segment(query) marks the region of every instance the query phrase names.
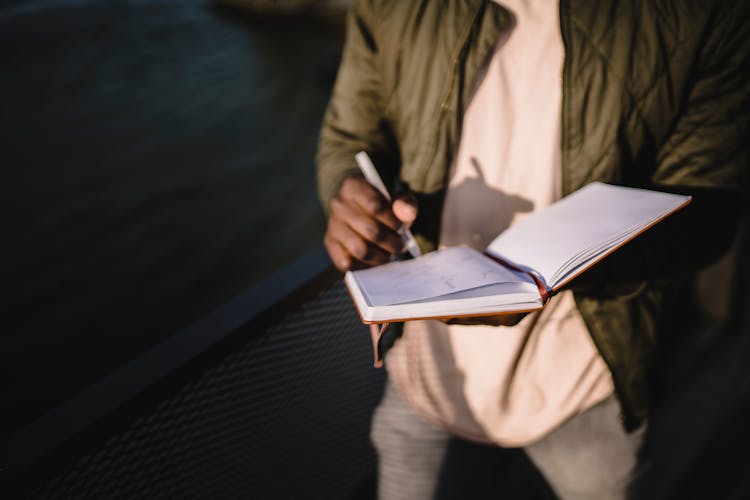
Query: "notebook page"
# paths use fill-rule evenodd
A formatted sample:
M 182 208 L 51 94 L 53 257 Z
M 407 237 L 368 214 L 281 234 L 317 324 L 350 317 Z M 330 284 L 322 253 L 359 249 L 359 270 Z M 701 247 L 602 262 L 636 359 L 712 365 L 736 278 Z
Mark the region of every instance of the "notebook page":
M 621 233 L 636 234 L 640 229 L 683 205 L 690 197 L 639 189 L 597 183 L 590 184 L 506 230 L 488 246 L 488 252 L 535 270 L 542 276 L 548 286 L 555 286 L 552 278 L 558 269 L 575 256 L 597 247 Z
M 535 285 L 528 283 L 504 283 L 480 287 L 470 290 L 422 300 L 412 303 L 399 304 L 369 308 L 362 314 L 367 321 L 389 321 L 397 318 L 402 320 L 419 318 L 448 317 L 470 314 L 474 315 L 495 314 L 506 311 L 534 310 L 542 307 L 542 300 Z
M 436 251 L 412 260 L 395 262 L 352 273 L 367 303 L 373 306 L 390 305 L 417 301 L 436 297 L 497 283 L 525 282 L 529 277 L 521 276 L 503 267 L 481 253 L 467 247 L 453 247 Z

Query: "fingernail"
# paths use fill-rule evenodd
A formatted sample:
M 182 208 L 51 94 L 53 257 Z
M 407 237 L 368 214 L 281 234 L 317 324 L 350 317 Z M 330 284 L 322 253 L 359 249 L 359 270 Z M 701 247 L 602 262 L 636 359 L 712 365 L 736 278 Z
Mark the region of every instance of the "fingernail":
M 412 220 L 412 219 L 416 218 L 417 214 L 417 211 L 415 207 L 411 205 L 407 204 L 405 204 L 403 208 L 404 214 L 408 219 Z

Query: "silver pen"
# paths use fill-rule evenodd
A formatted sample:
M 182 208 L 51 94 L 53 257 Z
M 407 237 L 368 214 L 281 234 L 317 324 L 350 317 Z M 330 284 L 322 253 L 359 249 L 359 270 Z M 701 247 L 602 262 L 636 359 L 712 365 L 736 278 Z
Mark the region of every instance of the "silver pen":
M 392 199 L 380 176 L 366 152 L 361 151 L 355 155 L 356 162 L 368 183 L 374 187 L 390 202 Z M 414 257 L 419 257 L 421 252 L 415 238 L 411 232 L 406 226 L 402 226 L 398 232 L 402 237 L 406 245 L 408 252 Z

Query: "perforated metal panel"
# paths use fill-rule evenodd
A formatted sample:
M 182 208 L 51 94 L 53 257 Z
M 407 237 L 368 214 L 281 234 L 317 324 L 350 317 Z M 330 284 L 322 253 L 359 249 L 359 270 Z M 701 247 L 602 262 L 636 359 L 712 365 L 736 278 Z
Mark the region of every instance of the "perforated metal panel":
M 361 325 L 343 287 L 338 283 L 261 333 L 253 333 L 252 340 L 167 396 L 162 402 L 113 433 L 103 445 L 69 465 L 27 495 L 31 498 L 81 499 L 86 498 L 347 498 L 374 470 L 374 456 L 368 438 L 370 415 L 382 392 L 384 372 L 372 368 L 368 330 Z

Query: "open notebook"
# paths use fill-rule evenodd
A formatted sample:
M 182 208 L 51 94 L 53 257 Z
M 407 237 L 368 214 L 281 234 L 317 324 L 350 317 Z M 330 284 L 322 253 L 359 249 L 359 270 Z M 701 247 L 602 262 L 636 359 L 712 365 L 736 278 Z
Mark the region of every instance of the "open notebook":
M 592 183 L 504 231 L 482 252 L 466 247 L 445 248 L 411 260 L 393 262 L 373 268 L 345 273 L 345 282 L 364 323 L 379 323 L 419 319 L 476 316 L 533 311 L 543 307 L 551 295 L 615 250 L 690 202 L 691 197 L 598 183 Z

